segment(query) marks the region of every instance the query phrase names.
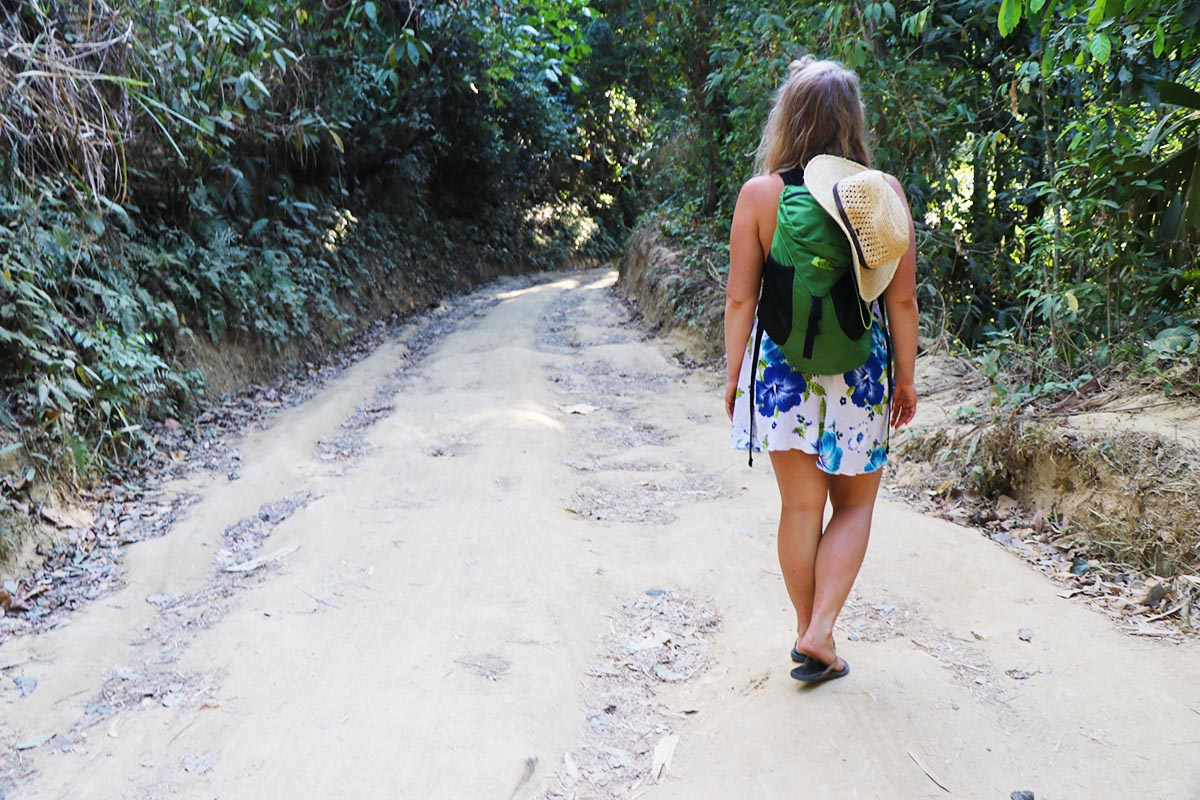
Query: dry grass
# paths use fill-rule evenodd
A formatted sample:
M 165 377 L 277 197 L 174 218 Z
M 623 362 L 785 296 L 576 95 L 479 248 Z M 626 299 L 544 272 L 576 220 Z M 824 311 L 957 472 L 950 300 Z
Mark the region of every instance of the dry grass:
M 42 1 L 0 6 L 0 145 L 11 160 L 8 166 L 14 177 L 32 186 L 43 176 L 65 176 L 77 180 L 94 197 L 120 197 L 124 189 L 124 148 L 130 134 L 132 115 L 127 88 L 136 84 L 126 77 L 132 26 L 103 0 L 63 3 Z

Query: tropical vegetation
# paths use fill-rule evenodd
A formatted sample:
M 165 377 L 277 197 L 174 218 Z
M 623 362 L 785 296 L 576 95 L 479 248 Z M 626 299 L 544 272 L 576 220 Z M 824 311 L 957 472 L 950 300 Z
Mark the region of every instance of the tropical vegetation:
M 491 273 L 561 266 L 573 256 L 611 257 L 635 224 L 656 224 L 684 252 L 684 263 L 719 293 L 729 215 L 775 88 L 790 60 L 804 53 L 839 59 L 860 73 L 879 165 L 903 179 L 918 223 L 926 333 L 975 354 L 994 378 L 1006 371 L 1011 401 L 1066 390 L 1118 365 L 1135 365 L 1186 391 L 1200 388 L 1200 267 L 1200 2 L 1190 0 L 901 0 L 875 1 L 459 0 L 131 0 L 0 2 L 0 209 L 0 454 L 36 469 L 86 475 L 138 458 L 153 446 L 141 427 L 148 418 L 184 413 L 203 391 L 203 378 L 187 355 L 198 340 L 224 346 L 249 343 L 279 354 L 334 348 L 366 320 L 463 287 Z

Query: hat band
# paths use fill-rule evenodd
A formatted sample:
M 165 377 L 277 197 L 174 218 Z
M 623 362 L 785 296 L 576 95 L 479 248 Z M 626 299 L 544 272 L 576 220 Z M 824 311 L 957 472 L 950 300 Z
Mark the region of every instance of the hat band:
M 858 237 L 855 229 L 853 225 L 850 221 L 841 200 L 836 182 L 833 187 L 833 198 L 840 217 L 845 227 L 845 229 L 855 249 L 858 259 L 859 264 L 866 269 L 872 269 L 867 263 Z

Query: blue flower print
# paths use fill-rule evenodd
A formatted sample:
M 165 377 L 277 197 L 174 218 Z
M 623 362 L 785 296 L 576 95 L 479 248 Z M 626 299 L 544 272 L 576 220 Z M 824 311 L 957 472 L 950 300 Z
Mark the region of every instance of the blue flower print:
M 760 414 L 766 417 L 774 417 L 777 413 L 785 412 L 799 404 L 806 387 L 806 382 L 802 374 L 794 371 L 785 363 L 768 365 L 758 385 L 758 407 Z
M 781 364 L 786 363 L 786 358 L 782 351 L 775 342 L 765 335 L 761 347 L 761 355 L 768 365 Z
M 844 379 L 847 385 L 852 388 L 850 398 L 855 405 L 861 408 L 865 408 L 876 405 L 882 402 L 884 394 L 884 386 L 882 382 L 883 364 L 881 360 L 874 351 L 865 364 L 853 370 L 844 373 Z
M 875 321 L 872 327 L 872 357 L 878 356 L 881 361 L 886 358 L 886 341 L 883 329 L 879 322 Z
M 878 470 L 886 464 L 887 460 L 887 445 L 879 445 L 872 449 L 869 459 L 864 469 L 864 473 L 870 473 Z
M 827 430 L 820 435 L 818 459 L 823 466 L 824 471 L 831 473 L 836 473 L 840 467 L 843 453 L 841 448 L 838 444 L 836 431 Z

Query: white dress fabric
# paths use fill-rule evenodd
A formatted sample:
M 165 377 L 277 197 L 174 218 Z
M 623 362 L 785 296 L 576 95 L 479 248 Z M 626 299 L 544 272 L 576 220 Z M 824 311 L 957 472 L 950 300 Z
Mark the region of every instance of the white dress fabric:
M 817 456 L 817 467 L 828 474 L 855 475 L 876 472 L 888 461 L 888 434 L 891 384 L 886 337 L 875 307 L 871 353 L 865 365 L 837 376 L 808 374 L 795 370 L 764 331 L 756 370 L 754 439 L 751 443 L 749 378 L 751 355 L 755 333 L 751 332 L 741 367 L 733 419 L 733 446 L 740 450 L 797 450 Z

